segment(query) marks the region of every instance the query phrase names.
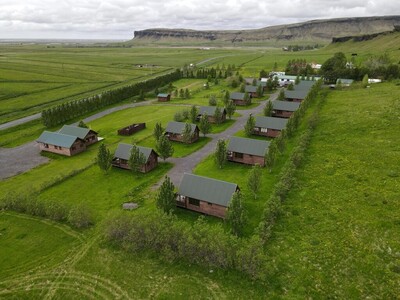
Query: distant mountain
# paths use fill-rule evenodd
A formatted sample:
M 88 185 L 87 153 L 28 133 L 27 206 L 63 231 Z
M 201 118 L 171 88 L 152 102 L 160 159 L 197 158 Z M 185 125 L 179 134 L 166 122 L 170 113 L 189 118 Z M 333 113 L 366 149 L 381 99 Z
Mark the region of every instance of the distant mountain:
M 377 16 L 373 17 L 341 18 L 336 19 L 314 20 L 301 23 L 266 27 L 261 29 L 249 30 L 236 30 L 218 31 L 214 30 L 206 31 L 201 31 L 185 29 L 148 29 L 134 32 L 134 36 L 133 43 L 173 43 L 196 44 L 242 44 L 246 45 L 255 44 L 274 44 L 283 45 L 299 43 L 303 44 L 312 42 L 326 44 L 331 42 L 333 38 L 372 34 L 394 30 L 395 26 L 400 24 L 400 16 Z

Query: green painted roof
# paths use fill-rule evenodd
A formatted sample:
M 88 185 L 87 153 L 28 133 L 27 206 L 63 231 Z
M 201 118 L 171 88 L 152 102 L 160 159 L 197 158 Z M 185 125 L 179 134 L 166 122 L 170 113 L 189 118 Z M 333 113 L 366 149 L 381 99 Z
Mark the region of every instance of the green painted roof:
M 64 134 L 78 137 L 82 139 L 85 139 L 86 135 L 92 130 L 88 128 L 77 127 L 79 126 L 68 125 L 64 125 L 58 132 Z
M 317 81 L 312 81 L 302 80 L 296 85 L 295 83 L 294 88 L 294 90 L 305 90 L 309 91 L 316 82 Z
M 232 197 L 238 186 L 236 184 L 214 179 L 195 175 L 187 173 L 184 173 L 181 183 L 179 187 L 178 194 L 186 196 L 192 198 L 216 204 L 226 207 L 228 207 L 230 201 Z
M 171 94 L 164 93 L 160 93 L 156 96 L 159 97 L 165 98 L 169 96 Z
M 215 114 L 216 106 L 201 106 L 199 109 L 199 115 L 207 114 L 209 116 L 213 116 Z M 223 113 L 224 111 L 226 112 L 225 108 L 222 108 L 220 107 L 221 112 Z
M 234 92 L 230 94 L 230 99 L 237 100 L 244 100 L 245 96 L 245 93 L 235 92 Z
M 229 138 L 229 143 L 227 149 L 229 151 L 246 154 L 264 157 L 268 149 L 270 142 L 266 141 L 247 138 L 233 137 Z
M 299 108 L 300 104 L 299 102 L 283 101 L 275 100 L 273 101 L 272 102 L 274 111 L 275 110 L 292 111 L 292 112 L 297 110 Z
M 55 132 L 44 131 L 37 140 L 37 142 L 58 146 L 66 148 L 70 148 L 77 139 L 80 139 L 76 136 L 73 136 L 59 133 Z
M 182 133 L 185 127 L 186 122 L 180 122 L 170 121 L 168 124 L 166 130 L 165 128 L 165 132 L 169 133 L 180 134 Z M 194 133 L 197 127 L 197 125 L 195 124 L 189 124 L 191 125 L 192 133 Z
M 288 121 L 288 119 L 272 117 L 257 116 L 255 120 L 255 127 L 268 128 L 270 129 L 281 130 L 285 128 Z
M 121 158 L 119 159 L 129 160 L 130 155 L 133 145 L 124 143 L 119 143 L 114 155 L 115 158 Z M 141 153 L 145 156 L 146 160 L 146 162 L 149 158 L 152 151 L 155 151 L 151 148 L 139 146 L 138 146 L 137 147 Z
M 285 93 L 285 98 L 288 99 L 305 99 L 308 94 L 309 91 L 307 90 L 303 90 L 299 89 L 301 90 L 286 90 Z
M 245 92 L 252 93 L 256 93 L 257 91 L 257 86 L 247 85 L 245 87 Z

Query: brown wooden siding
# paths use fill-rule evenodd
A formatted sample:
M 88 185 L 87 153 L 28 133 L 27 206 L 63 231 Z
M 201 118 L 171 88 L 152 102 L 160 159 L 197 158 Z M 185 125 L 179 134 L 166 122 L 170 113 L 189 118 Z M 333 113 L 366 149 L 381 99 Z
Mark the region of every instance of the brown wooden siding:
M 85 140 L 85 142 L 86 146 L 96 143 L 98 140 L 97 133 L 96 133 L 92 131 L 88 131 L 90 132 L 86 135 Z
M 199 206 L 195 205 L 189 203 L 190 200 L 189 197 L 184 197 L 183 201 L 177 201 L 177 205 L 178 207 L 182 207 L 190 210 L 221 218 L 225 218 L 227 207 L 222 206 L 217 204 L 211 203 L 204 201 L 200 200 L 196 200 L 199 202 Z
M 253 131 L 253 134 L 261 136 L 270 137 L 274 137 L 274 138 L 278 136 L 281 132 L 281 130 L 267 128 L 267 130 L 266 132 L 262 130 L 265 130 L 265 128 L 259 127 L 255 127 Z
M 178 134 L 170 133 L 166 132 L 165 134 L 168 138 L 169 140 L 173 141 L 182 142 L 183 144 L 183 138 L 182 134 Z M 190 142 L 188 143 L 191 143 L 196 142 L 199 138 L 199 131 L 197 128 L 194 133 Z
M 152 152 L 147 162 L 142 166 L 140 171 L 143 173 L 146 173 L 157 167 L 158 163 L 158 156 L 153 152 Z M 113 166 L 129 170 L 131 169 L 128 164 L 128 161 L 123 159 L 115 159 L 117 158 L 113 159 L 112 164 Z
M 158 102 L 165 102 L 170 101 L 170 95 L 166 96 L 168 97 L 158 97 Z
M 293 113 L 294 112 L 289 111 L 275 110 L 273 110 L 272 116 L 275 117 L 286 118 L 290 118 Z
M 146 124 L 144 123 L 136 123 L 138 124 L 133 124 L 123 128 L 119 130 L 118 129 L 118 134 L 121 135 L 128 136 L 133 134 L 137 132 L 146 128 Z
M 265 166 L 265 158 L 261 156 L 258 156 L 241 153 L 233 152 L 228 152 L 227 158 L 229 161 L 241 163 L 251 165 L 259 164 L 261 166 Z
M 44 151 L 67 156 L 72 156 L 86 150 L 86 145 L 81 140 L 77 140 L 70 148 L 61 147 L 49 144 L 41 143 L 39 143 L 39 147 L 41 151 Z
M 248 105 L 246 101 L 244 100 L 232 99 L 233 103 L 236 105 L 240 106 L 244 106 Z

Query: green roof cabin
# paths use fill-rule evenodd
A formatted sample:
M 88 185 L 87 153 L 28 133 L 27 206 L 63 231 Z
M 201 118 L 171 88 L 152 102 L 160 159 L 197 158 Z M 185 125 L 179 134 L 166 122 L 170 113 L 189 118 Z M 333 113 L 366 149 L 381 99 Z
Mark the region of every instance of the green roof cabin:
M 172 141 L 183 142 L 183 134 L 182 134 L 185 128 L 186 123 L 184 122 L 180 122 L 170 121 L 167 126 L 165 130 L 165 134 L 168 138 L 168 139 Z M 190 141 L 187 143 L 192 143 L 198 140 L 199 138 L 199 131 L 200 133 L 198 126 L 194 124 L 189 124 L 191 127 L 191 131 L 192 137 Z
M 272 100 L 273 107 L 272 116 L 276 117 L 285 118 L 290 118 L 291 115 L 300 107 L 300 103 L 298 102 L 284 101 L 274 100 L 273 102 Z
M 86 146 L 90 145 L 97 142 L 98 140 L 98 133 L 88 128 L 84 128 L 72 125 L 65 125 L 57 132 L 59 133 L 78 137 L 83 140 L 85 141 Z
M 196 175 L 184 173 L 177 195 L 177 206 L 205 214 L 215 216 L 221 218 L 225 218 L 227 209 L 234 193 L 240 190 L 237 184 Z
M 200 107 L 199 107 L 197 119 L 199 120 L 200 119 L 202 115 L 207 114 L 208 121 L 211 123 L 217 123 L 214 116 L 217 107 L 215 106 L 202 106 Z M 221 123 L 225 121 L 227 113 L 225 108 L 220 108 L 222 114 L 221 115 Z
M 233 137 L 229 138 L 229 143 L 227 147 L 227 158 L 229 161 L 241 163 L 251 165 L 259 164 L 261 166 L 265 166 L 265 156 L 268 150 L 270 142 L 266 141 L 259 140 L 247 138 Z
M 165 102 L 170 101 L 170 97 L 171 97 L 169 93 L 160 93 L 157 95 L 158 101 L 159 102 Z
M 281 132 L 281 130 L 285 129 L 288 121 L 288 119 L 272 117 L 258 116 L 257 116 L 255 120 L 255 126 L 253 130 L 253 134 L 262 136 L 271 137 L 278 137 Z
M 37 140 L 40 150 L 43 151 L 54 153 L 67 156 L 72 156 L 86 150 L 86 145 L 84 140 L 76 136 L 68 135 L 56 132 L 44 131 Z
M 119 143 L 114 155 L 112 162 L 112 166 L 130 170 L 130 166 L 128 165 L 128 161 L 130 157 L 133 145 L 124 143 Z M 152 148 L 137 146 L 139 150 L 144 156 L 146 160 L 145 164 L 142 165 L 140 170 L 142 173 L 146 173 L 157 167 L 158 163 L 158 155 Z

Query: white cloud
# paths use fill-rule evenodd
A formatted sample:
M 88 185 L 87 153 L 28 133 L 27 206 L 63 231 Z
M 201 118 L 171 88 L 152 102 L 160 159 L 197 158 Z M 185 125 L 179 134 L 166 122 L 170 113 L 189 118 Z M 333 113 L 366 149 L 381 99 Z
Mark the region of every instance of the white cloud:
M 130 39 L 133 35 L 133 31 L 149 28 L 182 28 L 203 30 L 208 29 L 240 29 L 259 28 L 274 25 L 300 22 L 312 19 L 382 15 L 393 15 L 400 14 L 400 7 L 397 1 L 391 0 L 339 0 L 335 1 L 327 0 L 293 0 L 289 1 L 231 0 L 169 0 L 82 0 L 78 1 L 70 0 L 30 0 L 28 5 L 26 0 L 0 0 L 0 38 L 109 38 Z

